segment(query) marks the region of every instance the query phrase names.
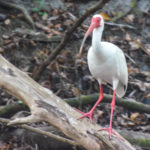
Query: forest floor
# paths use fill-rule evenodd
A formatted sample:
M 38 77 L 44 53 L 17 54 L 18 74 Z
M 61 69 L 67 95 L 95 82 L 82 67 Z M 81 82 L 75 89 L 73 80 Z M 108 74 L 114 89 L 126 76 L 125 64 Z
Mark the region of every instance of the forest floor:
M 40 0 L 28 0 L 24 2 L 17 0 L 13 4 L 24 6 L 27 10 L 33 20 L 35 25 L 34 30 L 24 17 L 23 13 L 15 9 L 9 9 L 6 7 L 0 5 L 0 53 L 8 60 L 21 70 L 27 72 L 32 76 L 38 69 L 38 67 L 51 53 L 55 49 L 62 39 L 65 31 L 74 24 L 75 20 L 88 8 L 96 3 L 98 1 L 83 1 L 63 0 L 65 1 L 55 0 L 44 1 Z M 105 29 L 103 35 L 102 40 L 112 42 L 121 48 L 127 56 L 126 58 L 128 66 L 129 78 L 128 88 L 124 98 L 134 100 L 150 105 L 150 25 L 150 0 L 142 0 L 136 1 L 126 0 L 123 5 L 121 0 L 113 0 L 106 5 L 103 9 L 96 12 L 102 14 L 106 22 Z M 99 92 L 99 87 L 97 82 L 91 75 L 88 69 L 87 62 L 87 52 L 91 44 L 91 37 L 87 39 L 81 59 L 77 62 L 76 56 L 79 51 L 80 45 L 87 28 L 89 26 L 91 15 L 83 22 L 84 26 L 80 27 L 73 33 L 64 49 L 59 53 L 55 59 L 46 69 L 40 78 L 39 83 L 51 90 L 57 95 L 63 99 L 75 97 L 82 95 L 87 95 Z M 114 114 L 113 128 L 118 129 L 125 129 L 137 131 L 141 131 L 144 133 L 150 133 L 150 115 L 145 113 L 141 113 L 126 109 L 122 107 L 116 106 Z M 18 150 L 33 149 L 40 149 L 38 143 L 24 141 L 25 137 L 20 139 L 15 132 L 16 128 L 6 127 L 0 124 L 0 131 L 1 135 L 0 140 L 0 150 L 7 150 L 14 149 Z M 110 104 L 106 103 L 101 103 L 95 111 L 95 121 L 103 126 L 109 126 Z M 0 102 L 0 106 L 16 103 L 16 99 L 6 93 L 2 90 L 0 90 L 1 99 Z M 105 84 L 104 87 L 104 93 L 112 94 L 112 89 L 109 88 L 109 85 Z M 87 111 L 93 106 L 79 107 L 84 111 Z M 42 150 L 51 149 L 50 147 L 47 147 Z M 4 116 L 8 118 L 13 116 Z

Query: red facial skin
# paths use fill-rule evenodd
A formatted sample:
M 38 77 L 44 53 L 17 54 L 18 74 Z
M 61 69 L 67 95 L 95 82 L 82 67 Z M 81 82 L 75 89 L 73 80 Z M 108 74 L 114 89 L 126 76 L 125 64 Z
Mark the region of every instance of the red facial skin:
M 95 17 L 97 18 L 92 18 L 91 21 L 91 25 L 94 24 L 95 24 L 95 28 L 101 27 L 100 26 L 101 18 L 99 17 Z
M 101 18 L 100 17 L 96 17 L 95 19 L 95 17 L 91 19 L 91 23 L 90 26 L 85 35 L 85 38 L 87 38 L 94 29 L 95 28 L 101 27 L 100 26 Z

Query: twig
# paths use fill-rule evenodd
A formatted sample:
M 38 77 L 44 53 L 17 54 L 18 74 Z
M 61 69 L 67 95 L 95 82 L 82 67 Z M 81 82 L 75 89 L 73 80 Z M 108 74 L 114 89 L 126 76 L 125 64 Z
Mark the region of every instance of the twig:
M 42 42 L 46 43 L 53 42 L 60 42 L 61 40 L 61 36 L 56 36 L 58 35 L 54 36 L 49 37 L 51 38 L 45 37 L 47 36 L 38 32 L 31 31 L 27 29 L 23 29 L 19 28 L 11 32 L 16 33 L 23 36 L 25 35 L 25 37 L 19 39 L 24 40 L 32 40 L 38 42 Z M 31 38 L 27 38 L 27 35 L 31 36 L 29 37 Z
M 111 22 L 105 22 L 106 25 L 115 26 L 122 28 L 121 27 L 132 29 L 134 29 L 135 31 L 136 28 L 130 25 L 124 24 L 119 24 Z
M 124 24 L 119 24 L 111 22 L 105 22 L 106 25 L 115 26 L 122 28 L 121 27 L 132 29 L 134 29 L 135 31 L 136 28 L 130 25 Z M 75 20 L 76 22 L 77 18 L 76 16 L 74 16 L 71 12 L 68 12 L 68 14 L 74 22 Z M 89 26 L 84 25 L 81 26 L 84 28 L 86 28 L 87 31 L 88 27 Z
M 38 133 L 42 135 L 44 135 L 55 139 L 59 141 L 73 145 L 76 145 L 74 146 L 78 145 L 76 142 L 65 138 L 51 133 L 49 132 L 44 131 L 37 128 L 32 127 L 28 125 L 16 125 L 18 126 L 25 129 L 29 130 L 33 132 Z M 0 118 L 0 122 L 3 123 L 7 124 L 11 121 L 8 119 Z
M 58 54 L 60 53 L 67 43 L 70 38 L 72 34 L 76 29 L 77 27 L 81 25 L 81 24 L 89 15 L 102 8 L 109 0 L 102 0 L 100 1 L 94 6 L 90 8 L 76 21 L 72 27 L 68 29 L 69 30 L 65 33 L 64 37 L 61 42 L 48 57 L 39 67 L 39 70 L 33 74 L 33 78 L 36 80 L 40 80 L 39 79 L 41 75 L 45 69 L 50 63 L 51 61 L 55 59 Z
M 145 33 L 144 32 L 146 23 L 147 17 L 146 15 L 143 19 L 142 29 L 141 34 L 141 38 L 142 36 L 141 40 L 143 40 L 143 39 L 145 35 Z
M 131 7 L 130 10 L 126 12 L 122 12 L 117 16 L 114 17 L 110 20 L 113 22 L 115 22 L 124 17 L 131 11 Z
M 133 64 L 137 64 L 136 63 L 126 52 L 125 55 Z
M 0 0 L 0 5 L 5 6 L 3 7 L 14 8 L 22 12 L 25 18 L 32 27 L 34 28 L 34 23 L 27 10 L 22 6 L 17 5 L 9 2 L 1 1 Z
M 120 13 L 119 15 L 112 18 L 111 21 L 115 22 L 124 17 L 133 10 L 133 9 L 136 5 L 137 4 L 137 0 L 132 1 L 131 0 L 131 4 L 133 2 L 134 4 L 134 6 L 130 6 L 130 9 L 128 11 Z
M 43 37 L 43 38 L 39 36 L 34 36 L 36 37 L 26 38 L 20 38 L 23 40 L 28 40 L 26 41 L 32 40 L 36 42 L 46 43 L 55 42 L 60 42 L 61 41 L 61 37 L 59 36 L 53 36 L 49 38 Z

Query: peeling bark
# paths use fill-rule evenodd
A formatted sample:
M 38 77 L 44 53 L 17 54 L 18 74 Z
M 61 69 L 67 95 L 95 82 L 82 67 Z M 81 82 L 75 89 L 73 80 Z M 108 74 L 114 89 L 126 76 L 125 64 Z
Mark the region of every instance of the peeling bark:
M 77 112 L 70 106 L 65 102 L 58 97 L 49 90 L 41 86 L 36 82 L 30 78 L 27 74 L 21 71 L 14 66 L 6 60 L 0 55 L 0 87 L 7 91 L 9 93 L 25 103 L 29 108 L 31 112 L 30 116 L 22 118 L 17 118 L 9 122 L 9 124 L 22 124 L 43 121 L 45 121 L 52 125 L 56 127 L 68 137 L 74 141 L 79 145 L 83 147 L 88 150 L 113 150 L 111 149 L 118 150 L 134 150 L 130 143 L 124 139 L 124 141 L 121 141 L 117 138 L 113 136 L 111 140 L 109 140 L 108 133 L 104 131 L 98 132 L 98 130 L 103 127 L 96 124 L 92 124 L 89 120 L 85 119 L 80 121 L 76 119 L 80 117 L 80 114 Z

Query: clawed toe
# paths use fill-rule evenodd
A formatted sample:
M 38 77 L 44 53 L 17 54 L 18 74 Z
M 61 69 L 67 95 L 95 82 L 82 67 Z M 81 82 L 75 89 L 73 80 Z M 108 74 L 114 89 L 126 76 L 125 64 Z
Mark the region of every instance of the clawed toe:
M 80 113 L 84 115 L 85 113 L 76 108 L 73 109 Z
M 77 119 L 79 120 L 84 118 L 87 117 L 89 118 L 91 122 L 93 122 L 93 118 L 92 117 L 93 113 L 94 112 L 90 111 L 87 113 L 85 113 L 81 111 L 76 108 L 74 108 L 76 111 L 82 114 L 83 115 L 79 118 Z
M 124 141 L 124 139 L 113 131 L 112 132 L 112 128 L 103 128 L 98 131 L 105 131 L 109 132 L 109 136 L 110 140 L 113 134 L 114 135 L 121 140 Z

